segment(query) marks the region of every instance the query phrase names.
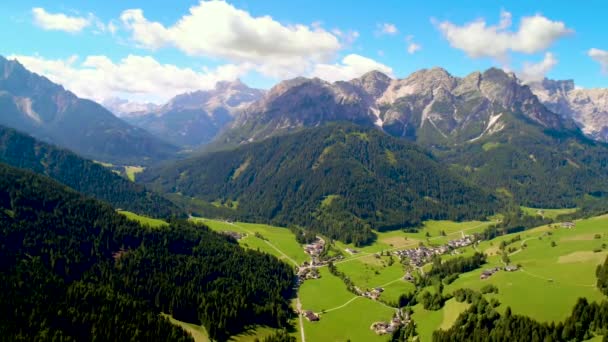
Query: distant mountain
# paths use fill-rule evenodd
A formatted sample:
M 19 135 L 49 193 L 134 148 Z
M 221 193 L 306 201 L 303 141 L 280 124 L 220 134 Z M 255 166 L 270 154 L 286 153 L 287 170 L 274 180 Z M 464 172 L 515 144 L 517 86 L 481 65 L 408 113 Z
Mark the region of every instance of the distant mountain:
M 130 117 L 144 115 L 159 108 L 160 106 L 153 103 L 145 103 L 135 102 L 120 98 L 115 97 L 106 100 L 102 102 L 102 105 L 110 111 L 117 116 L 122 118 L 126 117 Z
M 194 147 L 207 143 L 214 138 L 226 124 L 232 121 L 235 115 L 251 103 L 261 98 L 265 94 L 262 90 L 250 88 L 238 80 L 233 82 L 218 82 L 214 89 L 206 91 L 197 91 L 176 96 L 166 104 L 146 113 L 138 112 L 124 117 L 129 123 L 145 129 L 163 139 L 179 146 Z
M 110 203 L 115 207 L 154 217 L 186 216 L 185 214 L 171 202 L 160 195 L 146 190 L 142 185 L 135 184 L 114 173 L 108 169 L 94 162 L 84 159 L 73 153 L 36 140 L 31 137 L 0 125 L 0 162 L 20 168 L 27 169 L 52 178 L 82 193 Z
M 107 162 L 126 164 L 139 164 L 148 163 L 153 160 L 170 158 L 177 152 L 177 148 L 153 136 L 144 130 L 134 127 L 119 119 L 99 104 L 89 100 L 80 99 L 59 85 L 53 83 L 46 78 L 30 72 L 18 62 L 0 57 L 0 124 L 20 130 L 43 140 L 72 150 L 86 157 Z
M 371 229 L 383 230 L 414 226 L 426 219 L 478 219 L 497 211 L 498 201 L 490 195 L 455 176 L 418 147 L 404 140 L 391 137 L 374 128 L 364 128 L 350 124 L 324 126 L 245 145 L 233 150 L 216 152 L 145 171 L 138 179 L 163 191 L 196 197 L 223 207 L 234 217 L 256 221 L 272 222 L 283 225 L 300 225 L 346 242 L 364 243 L 374 238 Z
M 243 143 L 262 140 L 269 137 L 307 127 L 315 127 L 329 122 L 346 121 L 372 127 L 378 120 L 374 104 L 375 98 L 384 91 L 390 82 L 390 78 L 378 72 L 371 72 L 358 79 L 348 82 L 341 82 L 330 83 L 317 78 L 313 79 L 299 78 L 281 82 L 270 90 L 262 99 L 252 104 L 240 114 L 230 126 L 225 133 L 219 136 L 216 143 L 234 146 Z
M 595 89 L 578 89 L 572 80 L 567 80 L 559 81 L 546 79 L 541 82 L 530 84 L 531 89 L 548 108 L 564 117 L 573 119 L 581 128 L 584 133 L 593 139 L 608 142 L 608 89 L 597 88 Z

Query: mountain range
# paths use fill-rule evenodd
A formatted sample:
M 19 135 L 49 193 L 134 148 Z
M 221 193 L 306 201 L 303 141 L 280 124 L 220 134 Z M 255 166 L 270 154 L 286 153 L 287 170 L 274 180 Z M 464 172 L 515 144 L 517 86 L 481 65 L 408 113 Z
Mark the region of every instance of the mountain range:
M 133 125 L 144 129 L 159 137 L 176 145 L 187 148 L 196 148 L 214 139 L 225 125 L 233 120 L 236 115 L 250 104 L 262 97 L 265 91 L 250 88 L 238 80 L 233 82 L 218 82 L 213 90 L 197 91 L 178 95 L 162 106 L 153 107 L 149 104 L 131 105 L 132 108 L 148 108 L 148 111 L 137 111 L 126 114 L 122 114 L 122 118 Z
M 142 129 L 129 125 L 95 102 L 80 98 L 44 77 L 28 71 L 18 61 L 8 60 L 0 56 L 0 108 L 3 112 L 0 116 L 0 125 L 14 128 L 32 135 L 37 138 L 69 149 L 83 156 L 100 161 L 123 164 L 145 164 L 155 160 L 170 158 L 178 152 L 177 148 Z

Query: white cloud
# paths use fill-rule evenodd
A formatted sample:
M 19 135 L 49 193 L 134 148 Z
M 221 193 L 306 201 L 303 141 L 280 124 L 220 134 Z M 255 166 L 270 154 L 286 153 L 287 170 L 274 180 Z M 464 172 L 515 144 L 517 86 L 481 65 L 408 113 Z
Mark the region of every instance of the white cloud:
M 38 56 L 20 56 L 12 55 L 8 59 L 16 59 L 27 68 L 32 71 L 48 77 L 51 81 L 61 84 L 66 88 L 81 97 L 92 99 L 100 102 L 109 98 L 118 97 L 141 101 L 149 101 L 161 103 L 178 94 L 201 89 L 211 89 L 217 81 L 226 80 L 233 80 L 245 74 L 251 69 L 251 65 L 245 64 L 228 64 L 219 66 L 212 70 L 202 70 L 198 71 L 169 64 L 162 64 L 149 56 L 142 56 L 130 55 L 116 63 L 105 56 L 88 56 L 80 64 L 78 56 L 72 56 L 66 59 L 51 60 Z
M 602 50 L 595 48 L 593 48 L 588 51 L 588 56 L 592 58 L 594 60 L 599 63 L 602 69 L 602 72 L 607 73 L 608 73 L 608 51 Z
M 394 35 L 398 33 L 398 29 L 396 26 L 396 25 L 389 23 L 382 23 L 377 25 L 378 27 L 378 34 L 381 34 Z
M 127 30 L 131 32 L 131 38 L 142 47 L 153 49 L 171 46 L 193 56 L 207 56 L 226 59 L 240 63 L 253 63 L 260 66 L 260 70 L 268 75 L 288 75 L 292 73 L 291 64 L 299 70 L 309 68 L 313 63 L 325 62 L 332 58 L 342 46 L 339 37 L 321 28 L 319 22 L 309 26 L 300 24 L 290 25 L 283 25 L 269 16 L 254 17 L 247 12 L 222 1 L 200 1 L 200 3 L 190 8 L 188 13 L 171 26 L 165 26 L 161 23 L 148 20 L 141 9 L 128 9 L 121 14 L 121 20 Z M 351 33 L 348 38 L 355 40 L 359 33 Z
M 55 14 L 47 12 L 44 8 L 37 7 L 32 9 L 33 18 L 36 25 L 46 30 L 58 30 L 73 33 L 81 32 L 83 29 L 91 24 L 91 17 L 82 17 L 68 16 L 62 13 L 55 13 Z
M 421 45 L 414 42 L 414 36 L 412 35 L 408 35 L 406 38 L 406 42 L 408 43 L 407 50 L 409 54 L 414 54 L 423 48 L 422 47 Z
M 409 43 L 407 49 L 407 50 L 409 54 L 413 54 L 422 49 L 422 48 L 419 44 L 413 43 Z
M 519 76 L 525 84 L 526 83 L 542 81 L 547 73 L 557 65 L 558 61 L 555 57 L 551 52 L 546 52 L 543 60 L 537 63 L 533 63 L 525 62 Z
M 393 69 L 372 59 L 355 54 L 349 54 L 342 59 L 341 63 L 331 64 L 317 64 L 311 75 L 332 82 L 340 80 L 348 80 L 359 77 L 369 71 L 376 70 L 392 76 Z
M 489 57 L 504 61 L 510 51 L 529 54 L 544 51 L 559 39 L 573 32 L 563 22 L 553 21 L 539 14 L 522 18 L 517 31 L 507 31 L 512 24 L 511 13 L 502 10 L 500 23 L 494 26 L 488 25 L 484 19 L 479 19 L 461 26 L 445 21 L 436 25 L 452 47 L 462 50 L 471 58 Z

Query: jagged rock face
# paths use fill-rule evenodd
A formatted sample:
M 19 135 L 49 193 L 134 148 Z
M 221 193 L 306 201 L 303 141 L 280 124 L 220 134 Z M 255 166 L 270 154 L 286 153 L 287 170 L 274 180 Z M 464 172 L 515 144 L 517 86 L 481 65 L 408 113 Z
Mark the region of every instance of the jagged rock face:
M 576 89 L 574 82 L 570 80 L 559 81 L 547 79 L 530 85 L 531 89 L 545 105 L 549 109 L 567 118 L 574 120 L 579 126 L 585 134 L 594 139 L 606 142 L 608 141 L 608 89 Z
M 16 129 L 40 139 L 72 150 L 86 157 L 116 163 L 143 163 L 156 159 L 165 159 L 177 152 L 176 148 L 154 137 L 144 130 L 134 127 L 119 119 L 103 107 L 95 102 L 78 98 L 71 92 L 45 78 L 27 70 L 20 63 L 0 57 L 0 116 L 0 124 Z
M 326 122 L 339 121 L 348 121 L 364 125 L 373 125 L 376 119 L 370 107 L 370 94 L 362 90 L 359 84 L 344 82 L 328 83 L 317 78 L 313 79 L 297 78 L 280 83 L 271 89 L 263 99 L 249 106 L 235 121 L 232 125 L 228 135 L 222 138 L 228 143 L 236 144 L 263 139 L 272 135 L 288 132 L 303 127 L 317 126 Z M 368 86 L 371 90 L 375 85 L 371 81 Z
M 476 140 L 484 136 L 498 132 L 505 128 L 504 113 L 520 113 L 536 123 L 551 129 L 565 129 L 573 127 L 545 108 L 532 93 L 528 87 L 522 85 L 515 76 L 498 69 L 490 69 L 483 73 L 475 72 L 463 78 L 452 77 L 444 69 L 436 69 L 418 71 L 406 79 L 394 81 L 379 101 L 382 111 L 381 115 L 384 121 L 383 128 L 390 134 L 407 137 L 425 143 L 433 144 L 443 141 L 458 143 Z
M 208 142 L 213 139 L 224 126 L 233 120 L 234 116 L 253 102 L 261 98 L 265 94 L 262 90 L 250 88 L 238 80 L 233 82 L 218 82 L 214 89 L 206 91 L 197 91 L 176 96 L 166 104 L 150 112 L 125 118 L 131 123 L 147 130 L 168 141 L 180 146 L 189 147 L 195 147 Z
M 573 123 L 548 110 L 529 89 L 518 80 L 514 74 L 491 68 L 483 73 L 475 72 L 463 78 L 454 77 L 441 67 L 416 72 L 404 79 L 393 79 L 379 72 L 371 72 L 351 81 L 330 83 L 317 79 L 298 78 L 277 84 L 262 100 L 254 103 L 238 117 L 227 132 L 220 138 L 221 142 L 235 144 L 263 139 L 270 136 L 290 131 L 300 127 L 315 126 L 331 121 L 351 121 L 366 125 L 376 124 L 392 135 L 405 137 L 424 144 L 463 143 L 497 133 L 508 127 L 507 116 L 518 115 L 550 130 L 569 130 L 576 129 Z

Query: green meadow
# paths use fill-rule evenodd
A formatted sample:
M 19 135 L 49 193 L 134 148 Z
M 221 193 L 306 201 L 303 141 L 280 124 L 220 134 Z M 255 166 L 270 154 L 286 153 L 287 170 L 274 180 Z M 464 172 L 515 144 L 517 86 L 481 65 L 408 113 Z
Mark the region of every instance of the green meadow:
M 132 212 L 120 210 L 118 212 L 126 217 L 131 220 L 136 221 L 144 225 L 148 225 L 151 227 L 159 227 L 168 226 L 168 223 L 162 220 L 140 215 Z
M 135 182 L 136 176 L 137 174 L 142 172 L 144 171 L 144 167 L 138 166 L 125 166 L 124 168 L 126 176 L 130 181 Z
M 525 315 L 547 322 L 562 320 L 569 315 L 574 304 L 580 296 L 594 301 L 606 298 L 595 288 L 595 268 L 608 254 L 608 216 L 576 221 L 576 228 L 567 229 L 558 224 L 544 226 L 482 242 L 475 247 L 470 246 L 459 250 L 466 256 L 480 250 L 488 255 L 488 263 L 481 269 L 463 274 L 443 290 L 446 294 L 460 288 L 480 289 L 488 283 L 498 287 L 498 294 L 487 294 L 485 298 L 495 298 L 501 302 L 500 311 L 510 307 L 513 313 Z M 359 248 L 333 240 L 333 246 L 343 254 L 345 259 L 335 262 L 336 267 L 351 279 L 355 285 L 362 289 L 381 287 L 385 289 L 381 297 L 384 301 L 393 302 L 402 294 L 415 290 L 414 285 L 402 279 L 409 267 L 402 265 L 396 257 L 387 256 L 386 252 L 417 247 L 420 243 L 440 245 L 462 236 L 481 231 L 496 221 L 453 222 L 449 221 L 429 221 L 417 232 L 409 233 L 402 231 L 379 232 L 375 244 Z M 326 267 L 320 267 L 320 279 L 304 281 L 298 293 L 303 309 L 320 313 L 320 322 L 309 322 L 304 319 L 304 332 L 308 341 L 385 341 L 389 336 L 378 336 L 369 328 L 375 321 L 389 321 L 395 310 L 380 302 L 357 296 L 347 291 L 341 279 L 329 273 Z M 241 246 L 272 254 L 291 264 L 300 264 L 309 259 L 291 231 L 285 228 L 259 224 L 220 221 L 195 218 L 216 231 L 233 231 L 247 235 L 238 241 Z M 451 299 L 438 311 L 424 310 L 420 304 L 413 307 L 413 316 L 421 341 L 430 341 L 434 330 L 449 328 L 469 305 Z M 503 265 L 499 247 L 501 241 L 509 242 L 519 235 L 519 240 L 511 243 L 506 247 L 512 264 L 521 265 L 521 269 L 514 272 L 500 271 L 484 281 L 479 278 L 483 269 Z M 269 334 L 273 330 L 261 327 L 239 336 L 234 341 Z M 544 210 L 544 215 L 559 215 L 572 210 Z M 296 320 L 293 335 L 300 341 L 299 324 Z M 345 252 L 346 248 L 356 249 L 359 253 L 352 254 Z M 427 265 L 422 268 L 429 272 L 431 265 Z M 446 260 L 458 256 L 443 256 Z M 527 208 L 535 213 L 539 209 Z
M 570 214 L 576 212 L 577 208 L 556 209 L 534 208 L 521 206 L 522 211 L 528 215 L 533 216 L 539 215 L 544 217 L 554 219 L 561 215 Z
M 271 254 L 289 263 L 300 265 L 305 261 L 311 259 L 304 251 L 302 246 L 295 240 L 295 236 L 289 229 L 262 224 L 257 224 L 237 222 L 232 223 L 228 222 L 201 218 L 192 218 L 193 221 L 203 223 L 215 231 L 233 231 L 247 235 L 239 240 L 239 244 L 247 248 L 258 250 Z M 259 235 L 255 236 L 257 232 Z

